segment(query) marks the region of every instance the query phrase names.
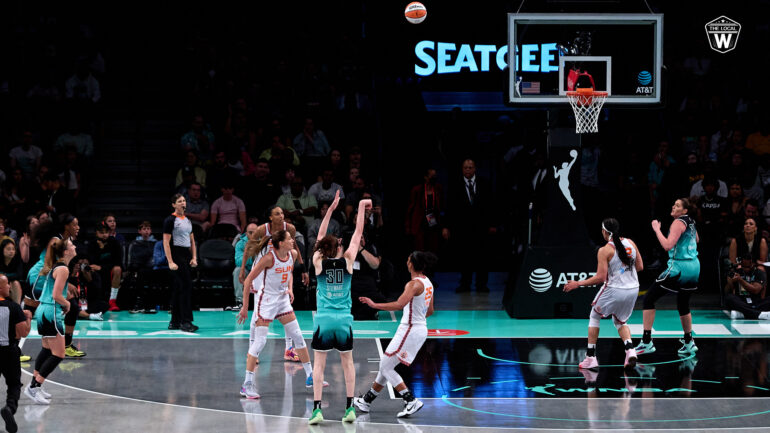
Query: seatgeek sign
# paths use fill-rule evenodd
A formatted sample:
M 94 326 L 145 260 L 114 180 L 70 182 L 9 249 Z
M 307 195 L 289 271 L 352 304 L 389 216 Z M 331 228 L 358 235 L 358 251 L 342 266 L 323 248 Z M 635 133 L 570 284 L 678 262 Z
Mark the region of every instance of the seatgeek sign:
M 429 76 L 435 74 L 447 74 L 464 72 L 489 72 L 491 68 L 504 69 L 507 65 L 508 45 L 499 46 L 484 44 L 460 44 L 422 40 L 415 45 L 415 51 L 418 61 L 414 66 L 415 74 L 422 76 Z M 517 48 L 519 55 L 516 56 L 516 70 L 523 72 L 538 72 L 545 73 L 558 72 L 558 59 L 559 53 L 556 42 L 543 44 L 524 44 Z

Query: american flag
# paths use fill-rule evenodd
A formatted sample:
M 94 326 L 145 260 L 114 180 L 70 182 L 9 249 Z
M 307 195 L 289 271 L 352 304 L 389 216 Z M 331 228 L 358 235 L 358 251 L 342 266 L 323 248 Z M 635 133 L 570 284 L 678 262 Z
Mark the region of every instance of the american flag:
M 522 94 L 540 94 L 540 82 L 522 82 Z

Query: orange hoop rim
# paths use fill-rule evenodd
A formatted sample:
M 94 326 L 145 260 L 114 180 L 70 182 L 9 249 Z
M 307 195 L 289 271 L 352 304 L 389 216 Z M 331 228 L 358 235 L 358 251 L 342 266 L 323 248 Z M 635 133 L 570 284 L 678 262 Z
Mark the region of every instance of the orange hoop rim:
M 600 91 L 595 91 L 591 89 L 579 89 L 576 91 L 569 91 L 565 93 L 569 97 L 583 96 L 588 97 L 604 97 L 608 96 L 608 92 Z

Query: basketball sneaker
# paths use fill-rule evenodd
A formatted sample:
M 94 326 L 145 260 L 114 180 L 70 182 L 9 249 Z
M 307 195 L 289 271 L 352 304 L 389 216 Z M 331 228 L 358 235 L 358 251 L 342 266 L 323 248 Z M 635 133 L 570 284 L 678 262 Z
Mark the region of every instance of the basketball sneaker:
M 366 402 L 363 397 L 364 396 L 359 396 L 354 398 L 353 402 L 354 406 L 360 410 L 365 413 L 367 413 L 370 411 L 371 403 Z
M 633 368 L 636 366 L 637 360 L 637 354 L 635 350 L 636 349 L 629 349 L 625 351 L 626 353 L 624 364 L 624 368 Z
M 89 320 L 94 321 L 103 321 L 103 313 L 101 312 L 97 312 L 99 313 L 90 313 L 89 316 Z
M 404 410 L 398 412 L 397 417 L 400 418 L 407 417 L 415 413 L 420 410 L 424 406 L 423 402 L 415 398 L 414 400 L 405 403 Z
M 310 376 L 307 377 L 306 382 L 306 388 L 312 388 L 313 386 L 313 377 L 311 372 Z M 329 383 L 325 381 L 323 381 L 323 387 L 328 387 L 329 385 Z
M 284 356 L 284 360 L 295 362 L 300 362 L 300 359 L 297 353 L 295 352 L 294 347 L 291 347 L 285 351 Z
M 24 390 L 24 394 L 34 401 L 35 404 L 44 405 L 49 405 L 50 401 L 42 396 L 44 395 L 39 392 L 40 388 L 32 388 L 28 385 Z
M 241 388 L 240 393 L 241 396 L 250 399 L 259 399 L 260 397 L 253 382 L 249 381 L 244 383 Z
M 735 320 L 744 319 L 744 315 L 742 312 L 734 310 L 731 310 L 730 312 L 730 316 L 731 320 Z
M 694 342 L 694 339 L 691 339 L 689 343 L 685 343 L 683 339 L 678 340 L 684 345 L 678 350 L 678 354 L 687 355 L 697 352 L 698 349 Z
M 77 358 L 86 356 L 86 353 L 77 349 L 77 347 L 71 344 L 65 348 L 65 355 L 66 357 L 70 357 Z
M 20 355 L 20 362 L 27 362 L 31 360 L 31 357 L 28 355 L 22 355 L 24 354 Z
M 650 354 L 656 352 L 656 348 L 651 340 L 650 343 L 648 343 L 640 342 L 639 345 L 634 348 L 635 352 L 636 352 L 637 356 L 642 355 Z
M 109 302 L 109 306 L 108 311 L 115 312 L 120 311 L 119 307 L 118 307 L 115 299 L 110 299 Z
M 11 409 L 7 406 L 5 406 L 0 410 L 0 414 L 5 422 L 5 427 L 8 432 L 14 433 L 18 431 L 18 427 Z
M 43 387 L 43 385 L 41 385 L 41 386 L 37 388 L 39 393 L 46 399 L 50 400 L 52 397 L 52 395 L 47 392 Z
M 345 412 L 345 414 L 342 419 L 343 422 L 353 423 L 356 419 L 356 415 L 354 407 L 348 407 Z
M 313 425 L 319 424 L 320 423 L 324 420 L 321 409 L 320 408 L 318 409 L 314 409 L 311 416 L 308 421 L 308 424 Z
M 598 377 L 598 371 L 594 370 L 580 369 L 579 372 L 583 375 L 585 380 L 585 384 L 591 387 L 595 385 L 597 381 Z
M 598 368 L 599 366 L 597 358 L 594 356 L 586 356 L 584 360 L 583 361 L 579 363 L 578 367 L 581 369 L 591 369 Z

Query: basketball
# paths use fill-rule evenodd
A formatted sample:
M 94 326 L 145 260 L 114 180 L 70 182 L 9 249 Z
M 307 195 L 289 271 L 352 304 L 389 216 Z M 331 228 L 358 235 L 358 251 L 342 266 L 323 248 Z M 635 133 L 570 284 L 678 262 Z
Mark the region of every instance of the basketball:
M 427 11 L 425 7 L 422 3 L 418 2 L 412 2 L 407 5 L 404 13 L 406 18 L 410 23 L 414 24 L 418 24 L 424 21 L 427 15 Z
M 578 151 L 574 149 L 572 149 L 569 154 L 570 154 L 570 157 L 577 157 L 578 153 Z

